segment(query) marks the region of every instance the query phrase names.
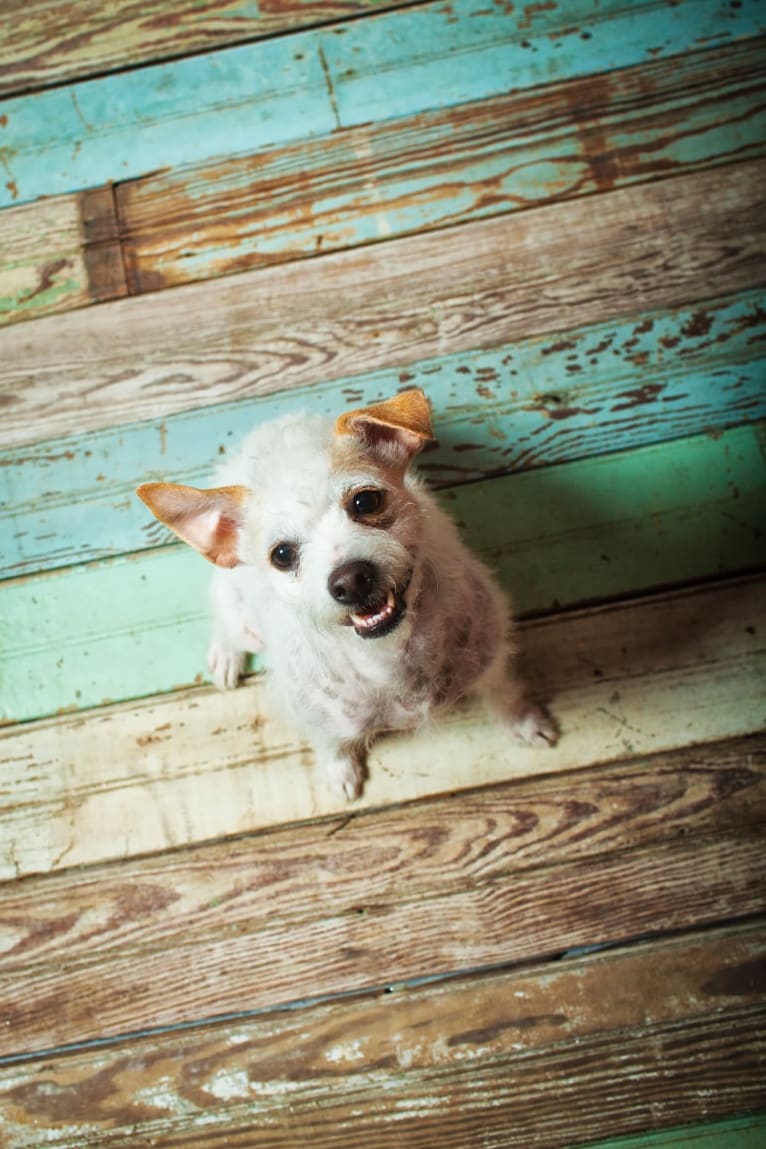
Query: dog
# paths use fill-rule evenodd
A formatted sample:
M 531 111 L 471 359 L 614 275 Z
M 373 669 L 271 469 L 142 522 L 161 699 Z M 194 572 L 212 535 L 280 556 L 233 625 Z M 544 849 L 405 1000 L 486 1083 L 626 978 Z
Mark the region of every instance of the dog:
M 164 482 L 143 484 L 136 492 L 158 519 L 217 566 L 212 581 L 213 626 L 208 665 L 215 684 L 222 690 L 237 686 L 249 653 L 262 652 L 271 684 L 295 725 L 310 741 L 329 784 L 351 801 L 362 792 L 369 744 L 381 732 L 417 728 L 468 694 L 479 694 L 517 740 L 530 745 L 555 745 L 559 732 L 548 711 L 530 702 L 512 666 L 516 647 L 509 604 L 490 572 L 464 545 L 454 524 L 409 467 L 415 456 L 433 440 L 428 399 L 420 389 L 410 389 L 380 403 L 346 412 L 335 420 L 297 413 L 262 424 L 246 438 L 237 455 L 219 468 L 216 488 L 205 490 Z

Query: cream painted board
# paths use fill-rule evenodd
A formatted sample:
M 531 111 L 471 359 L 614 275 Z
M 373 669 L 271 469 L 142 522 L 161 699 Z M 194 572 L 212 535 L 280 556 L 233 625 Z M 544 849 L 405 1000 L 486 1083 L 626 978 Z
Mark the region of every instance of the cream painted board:
M 0 397 L 4 447 L 121 424 L 391 367 L 403 367 L 429 357 L 482 348 L 657 308 L 682 306 L 761 285 L 766 254 L 766 161 L 752 161 L 598 196 L 564 203 L 362 248 L 114 302 L 0 329 Z
M 8 878 L 152 852 L 275 825 L 383 805 L 539 773 L 570 770 L 592 764 L 750 733 L 766 725 L 766 580 L 745 580 L 539 620 L 523 627 L 523 641 L 533 692 L 551 698 L 564 734 L 557 750 L 535 751 L 513 745 L 503 728 L 471 708 L 458 709 L 422 733 L 383 739 L 371 752 L 369 781 L 359 802 L 348 806 L 329 793 L 312 767 L 312 754 L 276 718 L 260 677 L 228 695 L 206 689 L 10 728 L 0 734 L 0 876 Z
M 0 212 L 0 324 L 23 319 L 27 316 L 82 306 L 90 302 L 87 270 L 82 248 L 79 198 L 62 196 Z

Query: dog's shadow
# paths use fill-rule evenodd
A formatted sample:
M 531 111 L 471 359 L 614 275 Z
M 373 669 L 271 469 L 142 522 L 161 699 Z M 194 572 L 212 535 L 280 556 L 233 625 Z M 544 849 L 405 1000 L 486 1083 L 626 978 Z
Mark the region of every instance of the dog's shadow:
M 420 473 L 456 522 L 466 542 L 496 574 L 512 600 L 517 619 L 532 620 L 561 613 L 586 615 L 579 630 L 592 633 L 593 650 L 605 665 L 596 667 L 584 654 L 581 675 L 609 674 L 633 658 L 637 667 L 662 666 L 669 654 L 678 659 L 690 643 L 699 644 L 699 628 L 691 635 L 683 611 L 676 624 L 673 612 L 644 612 L 645 626 L 629 626 L 628 601 L 660 594 L 715 575 L 725 564 L 727 552 L 727 516 L 679 514 L 676 506 L 658 512 L 655 483 L 616 453 L 549 466 L 515 470 L 498 465 L 497 451 L 466 443 L 447 434 L 421 460 Z M 548 698 L 556 690 L 556 651 L 545 649 L 545 641 L 556 644 L 563 630 L 553 625 L 537 629 L 534 645 L 521 638 L 521 668 L 542 697 Z M 623 637 L 612 606 L 625 601 Z

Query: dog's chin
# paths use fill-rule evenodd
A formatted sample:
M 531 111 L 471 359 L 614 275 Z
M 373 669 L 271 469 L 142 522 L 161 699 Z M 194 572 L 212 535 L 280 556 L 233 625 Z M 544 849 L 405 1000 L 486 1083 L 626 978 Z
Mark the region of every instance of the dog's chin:
M 397 629 L 406 615 L 407 607 L 405 599 L 411 575 L 402 589 L 389 589 L 379 602 L 368 604 L 364 611 L 351 612 L 347 617 L 347 625 L 351 625 L 359 637 L 367 639 L 382 638 L 391 634 Z

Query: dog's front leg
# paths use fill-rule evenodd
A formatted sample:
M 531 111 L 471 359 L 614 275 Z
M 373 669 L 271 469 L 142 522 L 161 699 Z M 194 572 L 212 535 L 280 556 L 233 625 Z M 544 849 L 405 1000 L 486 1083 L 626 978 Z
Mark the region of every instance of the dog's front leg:
M 314 746 L 318 768 L 333 792 L 351 801 L 360 796 L 366 776 L 366 744 L 360 741 L 342 742 L 324 734 L 318 739 L 314 737 Z
M 479 690 L 488 709 L 508 727 L 515 740 L 525 745 L 539 747 L 556 746 L 559 736 L 559 730 L 555 720 L 544 707 L 531 702 L 527 698 L 524 684 L 521 679 L 507 669 L 507 659 L 504 653 L 495 662 L 479 685 Z
M 218 689 L 223 690 L 235 688 L 244 671 L 248 653 L 258 653 L 262 648 L 262 642 L 246 607 L 235 570 L 216 570 L 211 585 L 211 603 L 213 618 L 213 630 L 208 652 L 208 669 Z

